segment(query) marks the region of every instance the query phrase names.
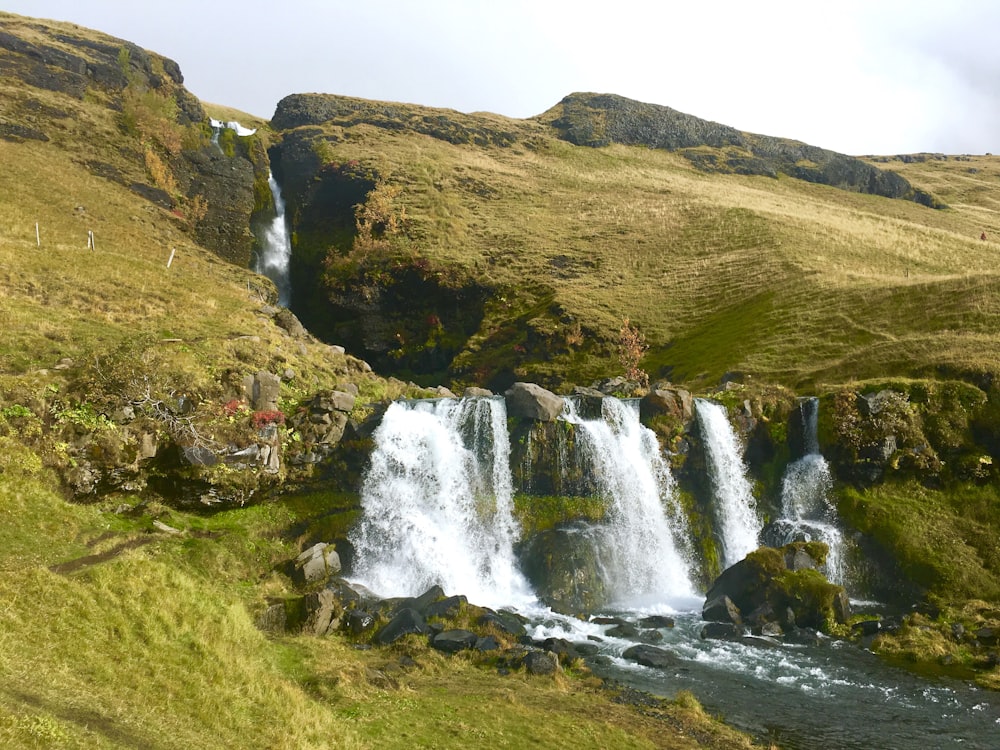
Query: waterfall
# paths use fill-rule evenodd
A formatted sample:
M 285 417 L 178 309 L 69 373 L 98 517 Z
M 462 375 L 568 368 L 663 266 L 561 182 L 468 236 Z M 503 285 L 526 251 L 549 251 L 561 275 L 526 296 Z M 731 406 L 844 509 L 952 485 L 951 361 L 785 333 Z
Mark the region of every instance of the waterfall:
M 275 283 L 279 294 L 279 304 L 286 307 L 290 304 L 291 290 L 289 275 L 289 265 L 291 254 L 291 244 L 285 216 L 285 206 L 279 186 L 273 175 L 269 173 L 268 183 L 275 205 L 276 215 L 264 229 L 263 236 L 260 240 L 261 247 L 254 270 L 258 273 L 267 276 Z
M 835 513 L 829 499 L 833 483 L 828 463 L 820 453 L 817 432 L 819 401 L 813 398 L 804 401 L 799 405 L 803 423 L 804 456 L 788 465 L 782 480 L 782 517 L 775 525 L 776 543 L 785 544 L 794 541 L 806 541 L 817 540 L 825 542 L 830 547 L 825 568 L 828 577 L 832 582 L 844 584 L 843 560 L 844 541 L 840 531 L 834 523 Z
M 727 568 L 743 559 L 750 552 L 757 549 L 762 525 L 756 513 L 756 504 L 741 456 L 742 449 L 729 421 L 724 407 L 711 401 L 696 399 L 696 413 L 705 449 L 714 499 L 716 519 L 721 539 L 723 569 Z
M 509 462 L 510 452 L 504 399 L 490 398 L 391 403 L 374 435 L 375 447 L 361 493 L 362 520 L 352 537 L 356 552 L 356 577 L 381 596 L 418 595 L 436 583 L 450 594 L 463 594 L 478 604 L 489 606 L 524 606 L 535 600 L 517 565 L 512 548 L 519 531 L 512 512 L 512 485 Z
M 677 501 L 673 479 L 654 433 L 639 422 L 638 402 L 607 397 L 602 400 L 602 418 L 585 420 L 578 416 L 573 401 L 568 399 L 564 419 L 579 425 L 576 448 L 608 506 L 605 522 L 593 534 L 608 575 L 607 589 L 619 603 L 659 603 L 694 598 L 690 574 L 689 533 L 685 518 Z

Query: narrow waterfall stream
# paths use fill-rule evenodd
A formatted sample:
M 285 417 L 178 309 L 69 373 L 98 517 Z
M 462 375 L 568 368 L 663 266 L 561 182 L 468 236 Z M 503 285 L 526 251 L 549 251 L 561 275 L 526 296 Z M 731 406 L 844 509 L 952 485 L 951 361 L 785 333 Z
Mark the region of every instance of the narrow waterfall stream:
M 279 294 L 278 304 L 287 307 L 291 302 L 291 286 L 289 274 L 289 267 L 291 256 L 291 241 L 286 222 L 285 205 L 280 188 L 273 175 L 269 173 L 268 184 L 274 201 L 276 212 L 275 217 L 266 226 L 260 239 L 260 250 L 254 268 L 255 272 L 266 276 L 274 282 Z
M 713 491 L 718 530 L 721 543 L 723 568 L 727 568 L 740 561 L 750 552 L 757 549 L 763 526 L 756 512 L 756 504 L 742 458 L 742 448 L 722 406 L 711 401 L 696 399 L 696 413 L 705 449 Z
M 802 421 L 804 455 L 788 465 L 782 480 L 782 517 L 773 526 L 771 544 L 779 546 L 797 540 L 817 540 L 826 543 L 830 549 L 824 570 L 831 581 L 845 586 L 843 534 L 836 524 L 836 513 L 830 501 L 833 481 L 828 463 L 820 453 L 817 435 L 819 400 L 814 398 L 805 400 L 800 406 Z
M 510 441 L 502 397 L 392 403 L 374 435 L 376 445 L 362 491 L 363 518 L 353 535 L 357 563 L 354 578 L 382 596 L 414 596 L 439 583 L 448 595 L 464 594 L 477 605 L 513 608 L 529 618 L 534 639 L 553 637 L 599 645 L 600 653 L 589 661 L 594 673 L 668 698 L 681 689 L 691 690 L 709 712 L 786 750 L 948 747 L 994 750 L 1000 736 L 1000 697 L 958 681 L 931 681 L 894 667 L 856 645 L 839 641 L 807 646 L 760 639 L 725 641 L 701 639 L 701 599 L 690 585 L 684 525 L 677 521 L 672 479 L 657 445 L 639 421 L 633 405 L 605 398 L 601 418 L 583 419 L 570 406 L 563 417 L 578 428 L 575 450 L 582 451 L 608 506 L 607 526 L 594 525 L 592 539 L 609 547 L 609 570 L 618 602 L 605 613 L 633 621 L 645 615 L 671 613 L 676 626 L 658 628 L 659 647 L 670 652 L 674 665 L 656 670 L 622 658 L 623 651 L 650 635 L 647 629 L 636 639 L 609 634 L 611 626 L 557 614 L 540 604 L 519 570 L 514 546 L 520 532 L 511 511 Z M 698 406 L 705 442 L 715 444 L 746 483 L 724 409 L 702 401 Z M 756 546 L 756 517 L 743 521 L 742 544 Z

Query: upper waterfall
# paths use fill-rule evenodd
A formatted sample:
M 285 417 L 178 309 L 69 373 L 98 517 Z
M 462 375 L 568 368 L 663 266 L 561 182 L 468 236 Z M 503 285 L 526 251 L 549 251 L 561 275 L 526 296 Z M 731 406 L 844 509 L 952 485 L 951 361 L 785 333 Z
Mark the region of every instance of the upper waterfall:
M 705 448 L 714 497 L 715 508 L 722 550 L 722 567 L 727 568 L 743 559 L 747 554 L 758 547 L 762 524 L 756 512 L 756 503 L 741 455 L 742 449 L 729 421 L 724 407 L 711 401 L 696 399 L 696 412 Z
M 291 256 L 291 242 L 285 215 L 285 205 L 280 188 L 273 175 L 269 172 L 268 183 L 274 202 L 276 213 L 274 218 L 265 228 L 260 243 L 261 247 L 254 270 L 259 273 L 268 277 L 275 283 L 279 296 L 278 303 L 286 307 L 290 304 L 291 286 L 289 275 L 289 267 Z

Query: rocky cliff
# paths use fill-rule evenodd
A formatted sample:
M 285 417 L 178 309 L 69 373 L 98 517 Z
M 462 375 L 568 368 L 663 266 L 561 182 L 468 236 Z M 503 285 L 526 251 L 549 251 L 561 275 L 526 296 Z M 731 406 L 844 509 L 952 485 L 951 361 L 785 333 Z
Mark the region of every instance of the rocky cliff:
M 879 169 L 859 159 L 796 141 L 743 132 L 731 127 L 692 116 L 661 105 L 649 104 L 609 94 L 573 93 L 540 117 L 557 130 L 562 138 L 577 145 L 600 147 L 614 143 L 644 146 L 678 152 L 699 169 L 710 172 L 776 177 L 779 173 L 807 181 L 874 195 L 911 200 L 930 207 L 941 207 L 940 202 L 927 192 L 913 187 L 906 179 L 895 173 Z
M 227 149 L 211 143 L 208 117 L 200 101 L 183 87 L 183 76 L 177 63 L 123 40 L 67 24 L 36 23 L 12 14 L 0 14 L 5 28 L 0 31 L 0 74 L 4 81 L 4 95 L 0 104 L 0 137 L 15 141 L 28 139 L 51 142 L 54 147 L 76 151 L 75 157 L 93 173 L 122 185 L 165 210 L 187 226 L 197 241 L 227 260 L 245 266 L 249 264 L 255 240 L 248 227 L 255 207 L 255 183 L 263 182 L 266 195 L 267 159 L 260 139 L 230 139 Z M 118 143 L 112 147 L 109 136 Z

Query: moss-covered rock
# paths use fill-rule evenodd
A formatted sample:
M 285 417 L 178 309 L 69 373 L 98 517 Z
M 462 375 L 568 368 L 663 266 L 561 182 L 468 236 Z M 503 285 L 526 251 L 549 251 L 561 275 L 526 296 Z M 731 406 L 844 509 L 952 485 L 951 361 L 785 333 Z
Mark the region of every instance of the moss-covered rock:
M 742 561 L 723 572 L 708 591 L 706 597 L 709 602 L 727 597 L 735 604 L 744 620 L 760 625 L 769 622 L 776 622 L 786 627 L 805 627 L 829 631 L 834 624 L 845 622 L 850 610 L 843 587 L 830 583 L 815 569 L 825 561 L 829 548 L 822 542 L 795 542 L 779 549 L 763 547 L 751 553 Z

